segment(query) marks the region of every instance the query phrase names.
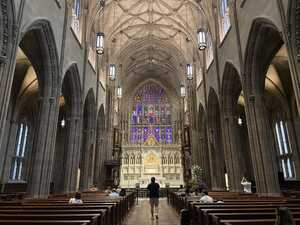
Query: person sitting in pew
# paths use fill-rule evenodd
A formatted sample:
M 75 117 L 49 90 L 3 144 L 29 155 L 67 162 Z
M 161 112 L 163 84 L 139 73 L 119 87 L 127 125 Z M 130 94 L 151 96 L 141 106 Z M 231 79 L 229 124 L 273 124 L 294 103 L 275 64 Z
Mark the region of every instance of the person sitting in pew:
M 81 198 L 81 193 L 77 192 L 76 191 L 75 197 L 70 199 L 69 202 L 69 204 L 83 204 L 83 202 Z
M 119 196 L 124 197 L 126 196 L 126 189 L 124 188 L 123 187 L 119 193 Z
M 208 195 L 208 191 L 204 190 L 206 191 L 203 191 L 203 197 L 200 198 L 200 203 L 213 203 L 214 201 L 214 199 Z
M 111 194 L 112 190 L 111 192 L 111 187 L 109 186 L 107 186 L 106 190 L 103 192 L 108 195 Z
M 113 189 L 111 193 L 110 192 L 109 197 L 119 197 L 119 194 L 116 189 Z
M 184 185 L 180 185 L 180 187 L 177 192 L 177 194 L 181 196 L 185 196 L 186 189 L 182 186 Z

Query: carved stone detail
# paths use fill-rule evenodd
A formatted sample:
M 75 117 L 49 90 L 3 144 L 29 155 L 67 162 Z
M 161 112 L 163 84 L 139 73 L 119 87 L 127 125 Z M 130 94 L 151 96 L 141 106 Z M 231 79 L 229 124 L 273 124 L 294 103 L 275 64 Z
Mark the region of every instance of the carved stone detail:
M 297 54 L 297 60 L 300 61 L 300 0 L 297 0 L 295 3 L 295 12 L 294 16 L 295 22 L 295 43 Z
M 0 8 L 2 16 L 1 21 L 2 30 L 2 34 L 0 37 L 0 42 L 1 50 L 0 54 L 2 59 L 5 58 L 6 58 L 8 50 L 9 34 L 9 28 L 8 11 L 8 5 L 6 0 L 1 0 L 0 4 L 1 4 Z

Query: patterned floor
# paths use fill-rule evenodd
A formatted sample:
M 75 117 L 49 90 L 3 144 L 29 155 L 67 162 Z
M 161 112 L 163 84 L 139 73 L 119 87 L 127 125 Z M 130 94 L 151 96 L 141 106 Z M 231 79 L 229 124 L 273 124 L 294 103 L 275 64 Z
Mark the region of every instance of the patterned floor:
M 179 217 L 173 209 L 167 204 L 167 200 L 165 199 L 160 199 L 159 212 L 159 218 L 157 221 L 156 219 L 152 220 L 151 217 L 149 201 L 148 199 L 139 199 L 138 205 L 135 206 L 130 213 L 124 223 L 124 225 L 179 225 L 180 221 Z

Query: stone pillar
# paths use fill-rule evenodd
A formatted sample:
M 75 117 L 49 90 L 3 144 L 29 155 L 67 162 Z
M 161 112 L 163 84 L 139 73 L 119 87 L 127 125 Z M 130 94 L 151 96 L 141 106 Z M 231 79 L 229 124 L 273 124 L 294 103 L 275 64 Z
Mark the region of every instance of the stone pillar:
M 39 113 L 36 127 L 34 136 L 33 153 L 33 158 L 32 171 L 28 185 L 28 192 L 31 198 L 47 198 L 50 190 L 50 185 L 52 173 L 52 165 L 54 154 L 54 149 L 53 142 L 52 138 L 56 138 L 55 137 L 57 125 L 57 117 L 56 113 L 59 107 L 58 100 L 52 97 L 46 97 L 39 99 Z
M 77 175 L 79 164 L 80 155 L 81 137 L 81 128 L 80 124 L 81 119 L 75 115 L 74 116 L 70 116 L 72 117 L 68 119 L 67 120 L 66 126 L 68 130 L 66 146 L 67 147 L 65 160 L 65 170 L 64 183 L 62 192 L 65 193 L 75 192 L 76 190 L 76 185 Z
M 100 188 L 103 186 L 104 182 L 104 167 L 105 155 L 103 149 L 103 137 L 97 137 L 96 150 L 95 164 L 94 181 L 98 188 Z
M 252 95 L 247 98 L 247 103 L 245 108 L 246 112 L 249 134 L 251 155 L 253 164 L 256 183 L 257 188 L 257 192 L 262 196 L 280 196 L 280 190 L 278 178 L 278 172 L 276 158 L 276 151 L 274 147 L 272 132 L 272 128 L 270 127 L 268 115 L 265 102 L 263 96 L 257 95 Z
M 233 192 L 238 192 L 242 191 L 241 180 L 243 176 L 243 170 L 241 164 L 242 163 L 241 158 L 241 151 L 240 147 L 241 147 L 238 140 L 239 136 L 238 135 L 238 129 L 237 118 L 233 115 L 225 115 L 223 121 L 224 126 L 223 127 L 224 146 L 225 154 L 224 153 L 225 159 L 226 167 L 228 175 L 229 185 L 229 190 Z
M 207 141 L 206 135 L 203 137 L 202 135 L 204 134 L 201 134 L 199 140 L 199 153 L 198 151 L 199 159 L 199 164 L 202 169 L 203 169 L 204 175 L 204 180 L 206 184 L 210 187 L 211 179 L 210 172 L 209 157 L 209 153 Z
M 3 167 L 1 171 L 1 182 L 3 186 L 2 187 L 2 193 L 4 190 L 4 185 L 9 179 L 10 172 L 12 161 L 12 159 L 15 154 L 15 149 L 18 131 L 18 122 L 16 121 L 6 121 L 5 128 L 6 131 L 7 129 L 7 134 L 4 134 L 3 141 L 1 148 L 5 149 L 6 150 L 4 154 L 2 155 L 1 156 L 1 162 Z
M 82 151 L 81 156 L 82 156 L 81 161 L 81 171 L 80 186 L 80 190 L 83 191 L 87 190 L 89 188 L 90 182 L 90 174 L 91 164 L 93 164 L 94 163 L 90 161 L 92 152 L 91 146 L 92 147 L 94 131 L 93 129 L 89 129 L 84 131 L 83 143 L 81 151 Z
M 220 134 L 217 134 L 221 131 L 210 129 L 209 130 L 209 151 L 210 165 L 211 173 L 210 171 L 211 177 L 211 182 L 212 190 L 215 191 L 224 191 L 225 189 L 225 180 L 224 167 L 225 169 L 223 154 L 222 142 Z

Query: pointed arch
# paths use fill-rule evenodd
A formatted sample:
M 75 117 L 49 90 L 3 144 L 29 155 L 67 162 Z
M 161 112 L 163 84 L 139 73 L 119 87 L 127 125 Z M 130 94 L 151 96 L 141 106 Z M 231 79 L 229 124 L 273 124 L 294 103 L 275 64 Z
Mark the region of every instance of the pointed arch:
M 245 87 L 251 94 L 263 94 L 265 89 L 265 75 L 267 72 L 270 62 L 275 55 L 283 44 L 283 41 L 280 35 L 278 28 L 269 20 L 265 18 L 258 18 L 253 21 L 251 29 L 249 35 L 249 37 L 245 53 L 245 73 L 246 75 L 245 82 L 246 80 Z
M 211 174 L 212 190 L 225 190 L 225 171 L 226 173 L 224 154 L 222 138 L 221 127 L 220 106 L 218 97 L 214 89 L 210 88 L 209 92 L 208 103 L 208 108 L 207 112 L 208 118 L 208 133 L 209 149 L 209 153 Z
M 82 105 L 82 91 L 78 69 L 76 64 L 72 64 L 67 70 L 62 83 L 60 101 L 60 106 L 58 118 L 55 152 L 54 166 L 53 171 L 51 189 L 51 193 L 67 193 L 76 191 L 76 187 L 77 171 L 79 159 L 80 145 L 80 141 L 79 137 L 81 132 L 81 126 L 79 122 L 81 117 Z M 61 171 L 65 171 L 65 173 L 61 173 Z
M 95 152 L 96 150 L 95 157 L 94 178 L 94 184 L 99 188 L 103 187 L 105 178 L 104 175 L 104 169 L 105 171 L 104 163 L 107 157 L 106 158 L 105 139 L 105 111 L 104 106 L 102 103 L 101 105 L 98 112 L 97 121 L 97 126 L 96 143 Z
M 96 127 L 96 102 L 95 95 L 93 89 L 90 89 L 85 99 L 84 107 L 83 112 L 83 129 L 82 142 L 80 166 L 80 190 L 88 190 L 89 186 L 93 184 L 94 172 L 95 147 Z

